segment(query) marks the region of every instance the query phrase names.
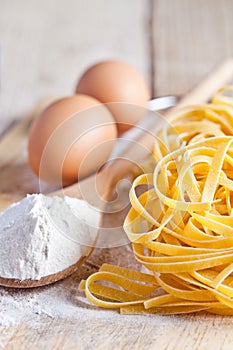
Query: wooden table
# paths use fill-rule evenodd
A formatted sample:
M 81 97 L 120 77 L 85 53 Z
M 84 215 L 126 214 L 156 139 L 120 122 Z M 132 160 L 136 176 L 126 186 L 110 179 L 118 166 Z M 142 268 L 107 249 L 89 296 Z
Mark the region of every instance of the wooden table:
M 82 71 L 95 61 L 108 58 L 120 59 L 129 62 L 143 73 L 151 87 L 154 96 L 169 94 L 183 95 L 216 65 L 225 58 L 233 55 L 233 26 L 232 22 L 233 0 L 95 0 L 73 0 L 49 1 L 29 0 L 14 1 L 0 0 L 0 68 L 1 80 L 0 103 L 0 124 L 2 130 L 13 119 L 22 117 L 28 109 L 32 107 L 37 100 L 45 96 L 59 96 L 72 94 L 76 82 Z M 106 322 L 104 317 L 97 322 L 91 318 L 79 316 L 77 307 L 77 316 L 75 320 L 53 319 L 42 315 L 40 327 L 36 328 L 26 322 L 12 327 L 0 327 L 0 349 L 110 349 L 199 349 L 233 349 L 233 320 L 229 317 L 211 316 L 206 314 L 155 318 L 142 317 L 136 322 L 132 319 L 117 315 L 116 320 Z M 80 272 L 66 281 L 66 286 L 72 286 L 72 291 L 76 289 L 80 278 L 95 270 L 104 260 L 119 264 L 120 248 L 116 250 L 94 254 Z M 125 247 L 125 254 L 131 254 L 130 248 Z M 0 292 L 0 322 L 1 320 L 1 290 Z M 40 317 L 32 314 L 32 319 Z

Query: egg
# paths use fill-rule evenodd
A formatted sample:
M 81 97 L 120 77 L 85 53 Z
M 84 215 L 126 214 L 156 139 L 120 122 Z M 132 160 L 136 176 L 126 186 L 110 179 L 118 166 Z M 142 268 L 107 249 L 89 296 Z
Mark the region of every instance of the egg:
M 76 87 L 76 93 L 82 93 L 93 97 L 106 104 L 106 105 L 112 113 L 117 123 L 118 129 L 120 134 L 136 124 L 146 115 L 148 101 L 151 97 L 150 94 L 150 90 L 145 80 L 139 71 L 138 71 L 130 65 L 126 63 L 118 61 L 103 61 L 89 68 L 81 77 Z
M 28 157 L 29 163 L 34 172 L 42 179 L 50 183 L 61 185 L 66 185 L 71 184 L 85 177 L 98 170 L 107 160 L 112 151 L 117 134 L 117 130 L 115 122 L 109 110 L 97 100 L 83 94 L 78 94 L 73 96 L 60 99 L 48 106 L 35 120 L 32 125 L 29 133 L 28 146 Z

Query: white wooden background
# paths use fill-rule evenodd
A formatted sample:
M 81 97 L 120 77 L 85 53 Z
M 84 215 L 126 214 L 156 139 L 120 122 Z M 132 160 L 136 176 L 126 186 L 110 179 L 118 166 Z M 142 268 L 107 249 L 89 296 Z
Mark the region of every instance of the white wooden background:
M 124 60 L 133 65 L 142 72 L 150 85 L 154 96 L 166 94 L 181 95 L 187 91 L 224 58 L 233 56 L 233 0 L 227 0 L 4 0 L 0 0 L 0 124 L 2 129 L 13 119 L 22 117 L 37 100 L 45 96 L 67 95 L 72 94 L 76 82 L 83 70 L 96 61 L 111 58 Z M 16 328 L 0 329 L 2 347 L 6 349 L 95 349 L 170 349 L 233 349 L 233 319 L 204 315 L 200 317 L 192 316 L 168 318 L 164 317 L 161 322 L 156 324 L 147 318 L 143 318 L 136 326 L 122 319 L 122 324 L 100 320 L 97 325 L 93 320 L 66 321 L 46 319 L 40 330 L 35 330 L 29 326 L 21 325 Z M 97 265 L 102 262 L 95 253 L 90 260 L 90 264 Z M 107 261 L 117 259 L 111 252 L 105 252 Z

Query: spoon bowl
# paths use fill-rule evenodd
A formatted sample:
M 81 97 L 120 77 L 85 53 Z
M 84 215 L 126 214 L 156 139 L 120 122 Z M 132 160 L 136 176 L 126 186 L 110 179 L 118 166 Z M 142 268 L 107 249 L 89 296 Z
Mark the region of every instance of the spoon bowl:
M 0 285 L 5 287 L 18 288 L 32 288 L 44 286 L 52 284 L 60 280 L 62 280 L 74 273 L 86 260 L 90 255 L 95 247 L 91 247 L 86 255 L 81 257 L 76 263 L 61 271 L 41 278 L 42 279 L 36 280 L 27 279 L 25 280 L 21 280 L 8 278 L 4 278 L 0 277 Z

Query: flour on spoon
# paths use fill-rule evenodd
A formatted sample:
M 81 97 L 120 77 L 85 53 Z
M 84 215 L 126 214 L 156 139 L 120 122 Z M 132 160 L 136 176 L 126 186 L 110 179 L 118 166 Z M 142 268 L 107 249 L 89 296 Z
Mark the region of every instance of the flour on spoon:
M 83 256 L 87 254 L 89 247 L 93 245 L 96 237 L 99 224 L 100 214 L 96 208 L 92 207 L 85 201 L 79 199 L 68 197 L 48 197 L 41 194 L 29 195 L 19 202 L 10 206 L 9 208 L 0 214 L 0 254 L 1 258 L 0 271 L 1 278 L 13 278 L 21 280 L 29 279 L 38 280 L 45 276 L 56 273 L 65 269 L 74 264 Z

